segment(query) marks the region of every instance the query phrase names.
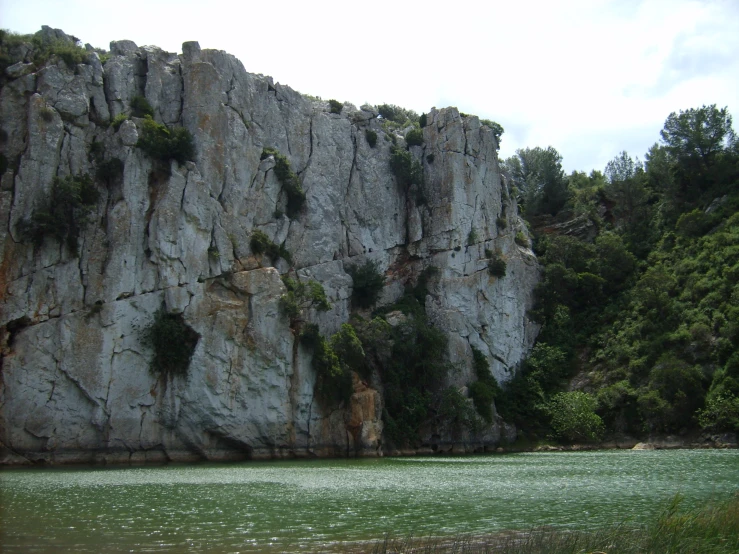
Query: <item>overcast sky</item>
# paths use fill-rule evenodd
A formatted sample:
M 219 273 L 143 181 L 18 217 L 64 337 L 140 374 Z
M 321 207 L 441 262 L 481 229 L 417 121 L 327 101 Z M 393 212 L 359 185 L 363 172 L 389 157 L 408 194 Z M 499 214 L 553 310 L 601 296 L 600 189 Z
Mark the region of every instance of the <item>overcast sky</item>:
M 504 2 L 371 0 L 366 2 L 269 0 L 250 1 L 130 0 L 114 3 L 97 0 L 0 0 L 0 27 L 29 34 L 46 25 L 59 28 L 97 47 L 108 48 L 110 40 L 131 39 L 140 46 L 153 45 L 179 53 L 183 41 L 198 40 L 202 48 L 222 49 L 241 59 L 247 71 L 265 74 L 304 93 L 360 104 L 392 103 L 421 112 L 435 107 L 454 106 L 468 113 L 495 120 L 505 127 L 500 156 L 509 157 L 517 148 L 553 145 L 563 156 L 566 171 L 601 169 L 623 149 L 642 159 L 650 145 L 659 140 L 659 132 L 670 112 L 714 103 L 739 117 L 739 0 L 508 0 Z

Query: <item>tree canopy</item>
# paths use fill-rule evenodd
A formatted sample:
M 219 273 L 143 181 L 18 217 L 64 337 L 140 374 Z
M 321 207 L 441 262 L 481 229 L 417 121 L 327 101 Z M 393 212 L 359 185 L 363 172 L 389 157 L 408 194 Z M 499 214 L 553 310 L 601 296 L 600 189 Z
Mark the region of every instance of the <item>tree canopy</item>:
M 706 167 L 713 163 L 715 156 L 734 140 L 734 133 L 732 127 L 732 119 L 726 107 L 719 110 L 713 103 L 712 105 L 689 109 L 678 113 L 672 112 L 668 117 L 661 132 L 661 137 L 666 146 L 668 151 L 675 159 L 698 158 Z
M 505 160 L 504 164 L 517 188 L 521 191 L 527 215 L 534 215 L 546 213 L 554 214 L 564 206 L 568 198 L 567 181 L 561 165 L 562 157 L 556 149 L 550 146 L 545 149 L 540 147 L 517 149 L 516 155 Z

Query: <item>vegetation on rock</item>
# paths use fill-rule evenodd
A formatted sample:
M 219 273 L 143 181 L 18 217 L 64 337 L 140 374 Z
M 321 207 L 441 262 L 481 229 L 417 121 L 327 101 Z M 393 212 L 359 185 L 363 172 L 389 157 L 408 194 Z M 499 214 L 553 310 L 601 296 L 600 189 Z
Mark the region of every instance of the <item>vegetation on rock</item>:
M 330 113 L 336 114 L 340 114 L 342 111 L 343 107 L 343 103 L 333 99 L 332 99 L 330 100 L 329 101 Z
M 150 116 L 146 116 L 142 125 L 142 133 L 136 145 L 151 157 L 164 162 L 168 162 L 173 159 L 181 165 L 194 157 L 194 146 L 193 137 L 187 129 L 179 127 L 169 130 L 162 124 L 156 123 Z
M 306 197 L 298 176 L 292 170 L 290 163 L 285 156 L 275 149 L 271 148 L 264 148 L 260 159 L 265 159 L 270 156 L 274 156 L 275 162 L 274 172 L 278 179 L 283 185 L 287 198 L 286 214 L 292 219 L 297 217 L 305 202 Z
M 376 303 L 383 288 L 385 283 L 385 277 L 379 270 L 379 265 L 377 261 L 368 260 L 362 265 L 347 266 L 347 271 L 352 278 L 353 283 L 352 294 L 352 301 L 355 306 L 362 308 L 370 308 Z
M 405 136 L 406 144 L 409 146 L 422 145 L 424 141 L 423 136 L 423 131 L 419 128 L 414 128 L 407 132 Z
M 279 258 L 283 258 L 288 264 L 292 264 L 292 257 L 290 253 L 283 244 L 277 245 L 262 231 L 257 229 L 252 232 L 250 242 L 250 246 L 253 253 L 259 255 L 263 254 L 269 257 L 273 263 L 276 263 Z
M 150 368 L 153 373 L 166 376 L 186 376 L 188 371 L 191 359 L 200 337 L 184 320 L 182 314 L 167 313 L 163 308 L 155 313 L 152 323 L 143 330 L 143 342 L 154 350 L 154 356 L 151 362 Z
M 66 245 L 70 253 L 74 256 L 78 256 L 78 241 L 81 230 L 89 222 L 89 217 L 99 198 L 99 193 L 93 182 L 92 178 L 87 174 L 80 175 L 54 179 L 52 186 L 50 197 L 34 210 L 29 220 L 20 223 L 20 231 L 37 246 L 41 245 L 46 237 L 51 237 Z
M 299 328 L 305 320 L 305 316 L 307 311 L 312 308 L 318 311 L 328 311 L 331 307 L 327 297 L 323 288 L 317 281 L 311 280 L 304 282 L 284 276 L 282 280 L 288 292 L 280 298 L 280 307 L 282 311 L 289 319 L 293 329 Z

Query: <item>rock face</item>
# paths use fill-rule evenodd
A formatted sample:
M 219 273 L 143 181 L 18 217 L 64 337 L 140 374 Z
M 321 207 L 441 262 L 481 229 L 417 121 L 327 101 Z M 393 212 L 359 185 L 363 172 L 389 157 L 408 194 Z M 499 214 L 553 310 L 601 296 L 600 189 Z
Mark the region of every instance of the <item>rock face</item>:
M 388 278 L 379 303 L 391 304 L 428 265 L 441 269 L 425 301 L 430 320 L 449 335 L 449 360 L 459 368 L 449 384 L 462 387 L 471 379 L 471 346 L 483 351 L 497 380 L 508 380 L 534 340 L 537 329 L 526 317 L 539 270 L 532 252 L 513 241 L 517 232 L 527 233 L 500 177 L 494 134 L 475 117 L 462 117 L 454 107 L 429 112 L 421 145 L 409 149 L 424 171 L 423 198 L 399 186 L 389 167 L 391 139 L 376 112 L 345 104 L 341 114 L 330 113 L 328 103 L 310 99 L 266 77 L 247 73 L 239 61 L 227 53 L 185 43 L 181 55 L 122 41 L 112 43 L 106 63 L 89 47 L 88 61 L 71 68 L 54 56 L 40 68 L 24 61 L 7 68 L 0 93 L 1 151 L 8 163 L 0 183 L 0 327 L 0 462 L 127 462 L 330 455 L 382 455 L 382 389 L 356 379 L 350 404 L 330 411 L 314 401 L 315 376 L 309 352 L 297 341 L 278 305 L 286 289 L 279 277 L 289 271 L 322 284 L 333 306 L 329 312 L 310 314 L 325 336 L 335 332 L 350 316 L 352 281 L 346 268 L 369 259 L 377 262 Z M 100 197 L 79 236 L 77 257 L 64 242 L 48 237 L 35 246 L 22 234 L 23 223 L 49 198 L 55 177 L 95 173 L 102 161 L 122 160 L 122 176 L 95 180 Z M 156 377 L 149 369 L 153 353 L 141 336 L 160 308 L 179 315 L 200 336 L 186 377 Z M 132 114 L 132 99 L 144 95 L 160 124 L 186 128 L 194 136 L 195 160 L 161 166 L 136 146 L 144 120 L 132 116 L 116 127 L 108 124 L 119 114 Z M 287 157 L 307 196 L 298 218 L 286 217 L 286 193 L 274 172 L 275 157 L 260 159 L 264 147 L 274 148 Z M 292 253 L 292 265 L 252 253 L 249 238 L 258 229 Z M 487 270 L 489 251 L 498 251 L 507 261 L 506 277 L 494 278 Z M 495 445 L 506 427 L 498 421 L 476 439 L 476 445 Z M 379 138 L 374 148 L 367 143 L 366 129 L 374 130 Z M 495 221 L 504 214 L 509 224 L 500 230 Z

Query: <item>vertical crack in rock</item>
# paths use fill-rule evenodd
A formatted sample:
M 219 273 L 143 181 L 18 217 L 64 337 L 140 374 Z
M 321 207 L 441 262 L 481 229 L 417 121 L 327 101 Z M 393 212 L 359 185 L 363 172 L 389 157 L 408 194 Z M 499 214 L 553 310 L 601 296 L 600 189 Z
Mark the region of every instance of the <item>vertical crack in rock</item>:
M 313 405 L 315 398 L 315 394 L 312 394 L 308 409 L 307 426 L 306 449 L 307 452 L 311 452 L 312 446 L 311 447 L 312 439 L 311 431 L 312 411 Z
M 313 152 L 314 137 L 313 136 L 313 116 L 312 114 L 309 120 L 309 154 L 308 156 L 309 160 L 312 158 Z
M 300 377 L 298 359 L 300 342 L 297 336 L 294 336 L 292 351 L 292 373 L 288 375 L 288 368 L 285 369 L 286 387 L 288 394 L 288 406 L 289 412 L 287 415 L 287 434 L 289 443 L 291 448 L 295 448 L 296 444 L 296 420 L 298 400 L 298 392 Z
M 350 189 L 353 177 L 357 162 L 358 149 L 356 131 L 355 126 L 351 126 L 351 137 L 353 149 L 352 159 L 347 186 L 347 194 Z
M 179 112 L 177 122 L 183 124 L 184 105 L 185 99 L 185 89 L 183 72 L 182 63 L 177 64 L 177 71 L 179 79 L 180 100 L 179 105 Z
M 56 386 L 56 380 L 52 380 L 51 383 L 52 387 L 46 402 L 47 405 L 52 401 Z

